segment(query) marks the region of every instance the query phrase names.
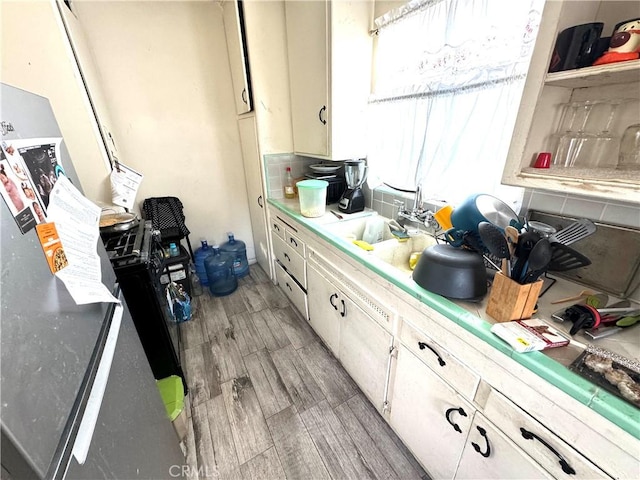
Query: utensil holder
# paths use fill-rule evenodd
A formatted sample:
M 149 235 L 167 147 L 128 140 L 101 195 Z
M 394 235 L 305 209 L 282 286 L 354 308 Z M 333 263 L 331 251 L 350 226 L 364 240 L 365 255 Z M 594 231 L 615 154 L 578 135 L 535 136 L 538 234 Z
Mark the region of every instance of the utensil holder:
M 506 322 L 510 321 L 530 318 L 533 312 L 543 284 L 543 280 L 539 280 L 533 283 L 527 284 L 521 284 L 505 276 L 501 273 L 496 273 L 490 292 L 486 309 L 486 313 L 498 322 Z

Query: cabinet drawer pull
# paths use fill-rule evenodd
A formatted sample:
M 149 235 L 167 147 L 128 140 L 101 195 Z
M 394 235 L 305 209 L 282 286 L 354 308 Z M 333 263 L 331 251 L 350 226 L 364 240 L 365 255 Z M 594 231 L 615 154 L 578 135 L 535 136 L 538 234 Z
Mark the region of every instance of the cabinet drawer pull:
M 443 367 L 447 364 L 444 360 L 434 348 L 427 344 L 423 342 L 418 342 L 418 345 L 421 350 L 423 350 L 426 348 L 432 351 L 436 356 L 438 360 L 439 366 Z
M 458 412 L 461 416 L 466 417 L 468 416 L 462 407 L 454 407 L 446 410 L 445 415 L 445 417 L 447 421 L 458 433 L 462 433 L 462 432 L 459 426 L 451 420 L 450 416 L 454 411 Z
M 324 125 L 326 125 L 327 121 L 323 117 L 323 112 L 326 112 L 326 106 L 323 106 L 320 110 L 318 114 L 318 115 L 320 122 Z
M 539 441 L 557 457 L 564 473 L 571 475 L 575 475 L 576 471 L 572 468 L 559 452 L 555 450 L 552 446 L 543 439 L 534 433 L 526 430 L 526 429 L 521 427 L 520 430 L 523 437 L 528 440 L 532 440 L 536 439 Z
M 273 225 L 274 229 L 275 230 L 280 231 L 280 229 L 279 225 L 278 225 L 274 223 Z
M 243 103 L 248 104 L 246 94 L 246 89 L 243 89 L 241 94 L 241 98 L 243 102 Z
M 293 237 L 290 237 L 290 243 L 292 243 L 297 249 L 298 245 L 296 241 Z
M 263 202 L 262 197 L 263 199 L 262 195 L 260 195 L 257 200 L 258 205 L 262 208 L 263 208 Z
M 291 259 L 287 253 L 285 253 L 283 254 L 286 259 L 287 259 L 290 263 Z
M 473 442 L 471 443 L 476 452 L 477 452 L 486 458 L 490 456 L 491 452 L 491 450 L 486 430 L 480 426 L 476 426 L 477 429 L 481 436 L 485 439 L 486 445 L 486 451 L 484 452 L 481 451 L 481 447 L 477 444 Z
M 335 293 L 330 296 L 330 303 L 337 312 L 338 308 L 334 303 L 333 300 L 339 296 Z
M 285 282 L 286 285 L 291 292 L 292 292 L 292 288 L 288 282 Z
M 344 301 L 344 300 L 341 299 L 341 302 L 342 308 L 340 312 L 341 317 L 345 317 L 346 315 L 346 305 Z

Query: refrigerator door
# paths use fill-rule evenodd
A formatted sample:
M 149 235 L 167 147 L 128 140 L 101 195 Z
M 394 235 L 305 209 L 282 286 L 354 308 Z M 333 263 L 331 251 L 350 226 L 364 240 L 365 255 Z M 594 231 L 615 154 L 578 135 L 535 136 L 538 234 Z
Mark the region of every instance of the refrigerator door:
M 167 417 L 150 368 L 129 312 L 125 309 L 114 357 L 98 418 L 85 463 L 81 466 L 75 458 L 71 459 L 66 479 L 128 478 L 155 479 L 181 477 L 184 460 L 175 431 Z
M 2 388 L 1 420 L 3 439 L 10 438 L 14 444 L 28 459 L 36 473 L 42 477 L 49 467 L 76 399 L 102 326 L 110 311 L 110 304 L 76 305 L 63 284 L 51 274 L 34 228 L 22 235 L 4 200 L 0 200 L 0 285 L 1 384 Z M 3 136 L 1 140 L 56 137 L 62 136 L 47 99 L 0 83 L 0 120 L 12 123 L 15 131 Z M 115 275 L 102 245 L 98 242 L 104 284 L 112 288 L 115 283 Z M 79 187 L 79 182 L 63 141 L 61 160 L 68 177 Z
M 34 229 L 22 234 L 5 202 L 0 199 L 0 322 L 1 426 L 2 468 L 13 478 L 41 478 L 63 474 L 68 465 L 70 448 L 84 411 L 87 393 L 90 389 L 114 310 L 113 304 L 76 305 L 61 281 L 51 274 Z M 156 429 L 153 444 L 160 451 L 152 453 L 148 436 L 143 442 L 128 441 L 131 451 L 126 462 L 131 467 L 133 454 L 143 463 L 148 459 L 162 457 L 170 464 L 175 461 L 177 439 L 167 418 L 160 424 L 164 409 L 136 333 L 132 328 L 129 313 L 125 312 L 114 361 L 96 432 L 96 445 L 100 446 L 108 431 L 121 441 L 120 435 L 132 435 L 147 422 Z M 62 137 L 48 99 L 0 83 L 0 120 L 11 123 L 15 130 L 3 136 L 1 140 Z M 97 249 L 100 256 L 103 283 L 114 290 L 116 278 L 102 243 L 98 242 Z M 67 175 L 79 189 L 79 182 L 63 141 L 61 151 L 61 161 Z M 146 403 L 134 402 L 130 396 L 137 393 L 136 384 L 142 385 L 138 395 L 147 397 Z M 128 478 L 138 476 L 135 469 L 115 477 Z M 125 369 L 118 355 L 131 361 L 130 370 Z M 120 432 L 125 421 L 132 427 L 126 434 Z M 105 474 L 86 474 L 85 478 L 102 478 Z M 115 421 L 115 411 L 128 413 Z M 119 462 L 118 457 L 104 460 L 112 464 Z M 95 449 L 89 449 L 89 456 L 97 454 Z M 131 408 L 143 408 L 133 415 Z M 112 451 L 113 455 L 122 455 L 117 449 Z M 117 390 L 126 385 L 126 391 Z

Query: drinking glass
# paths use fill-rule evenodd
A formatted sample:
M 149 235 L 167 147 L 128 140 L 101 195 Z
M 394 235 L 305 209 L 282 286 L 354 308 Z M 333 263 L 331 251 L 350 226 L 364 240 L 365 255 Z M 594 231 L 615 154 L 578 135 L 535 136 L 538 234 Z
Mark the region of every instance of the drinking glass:
M 585 101 L 579 105 L 583 111 L 583 118 L 582 123 L 577 132 L 568 136 L 567 140 L 569 143 L 567 154 L 565 161 L 565 167 L 583 166 L 581 165 L 588 162 L 590 155 L 589 146 L 592 145 L 596 134 L 587 131 L 587 125 L 591 113 L 596 102 L 590 101 Z
M 598 108 L 607 119 L 602 129 L 596 134 L 585 132 L 579 137 L 573 160 L 573 166 L 581 168 L 594 168 L 598 167 L 609 168 L 614 168 L 617 161 L 617 151 L 619 144 L 619 138 L 611 133 L 611 126 L 614 120 L 618 107 L 622 102 L 622 100 L 613 100 L 605 102 L 599 102 L 593 106 L 603 108 Z
M 570 109 L 571 113 L 570 120 L 565 131 L 559 135 L 558 143 L 553 156 L 553 164 L 557 166 L 567 166 L 567 159 L 569 158 L 569 154 L 573 132 L 573 128 L 580 103 L 576 102 L 567 105 L 567 110 L 563 113 Z
M 620 150 L 617 168 L 623 170 L 640 170 L 640 124 L 635 124 L 628 127 L 623 134 L 620 144 Z

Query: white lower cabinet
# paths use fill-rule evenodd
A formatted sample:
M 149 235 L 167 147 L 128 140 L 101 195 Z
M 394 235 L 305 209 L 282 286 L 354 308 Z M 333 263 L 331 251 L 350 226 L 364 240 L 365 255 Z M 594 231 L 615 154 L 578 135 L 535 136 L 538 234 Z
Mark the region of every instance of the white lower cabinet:
M 344 301 L 344 315 L 341 323 L 339 349 L 338 357 L 346 370 L 379 411 L 382 409 L 385 400 L 384 396 L 387 377 L 388 366 L 390 359 L 390 350 L 394 338 L 340 291 L 340 302 Z
M 340 288 L 336 287 L 336 282 L 328 272 L 323 272 L 309 263 L 307 270 L 308 290 L 309 320 L 312 327 L 324 341 L 363 392 L 380 411 L 385 401 L 385 393 L 388 368 L 393 337 L 366 313 Z
M 488 421 L 481 413 L 476 412 L 455 476 L 456 479 L 543 479 L 554 478 L 536 463 L 513 442 Z
M 440 479 L 453 478 L 457 464 L 473 419 L 475 408 L 467 402 L 404 345 L 400 344 L 398 348 L 395 376 L 390 404 L 390 424 L 427 471 L 430 477 Z
M 337 290 L 313 265 L 307 264 L 307 281 L 309 320 L 311 325 L 314 330 L 322 339 L 335 356 L 338 356 L 340 336 L 340 312 L 347 307 L 340 304 Z

